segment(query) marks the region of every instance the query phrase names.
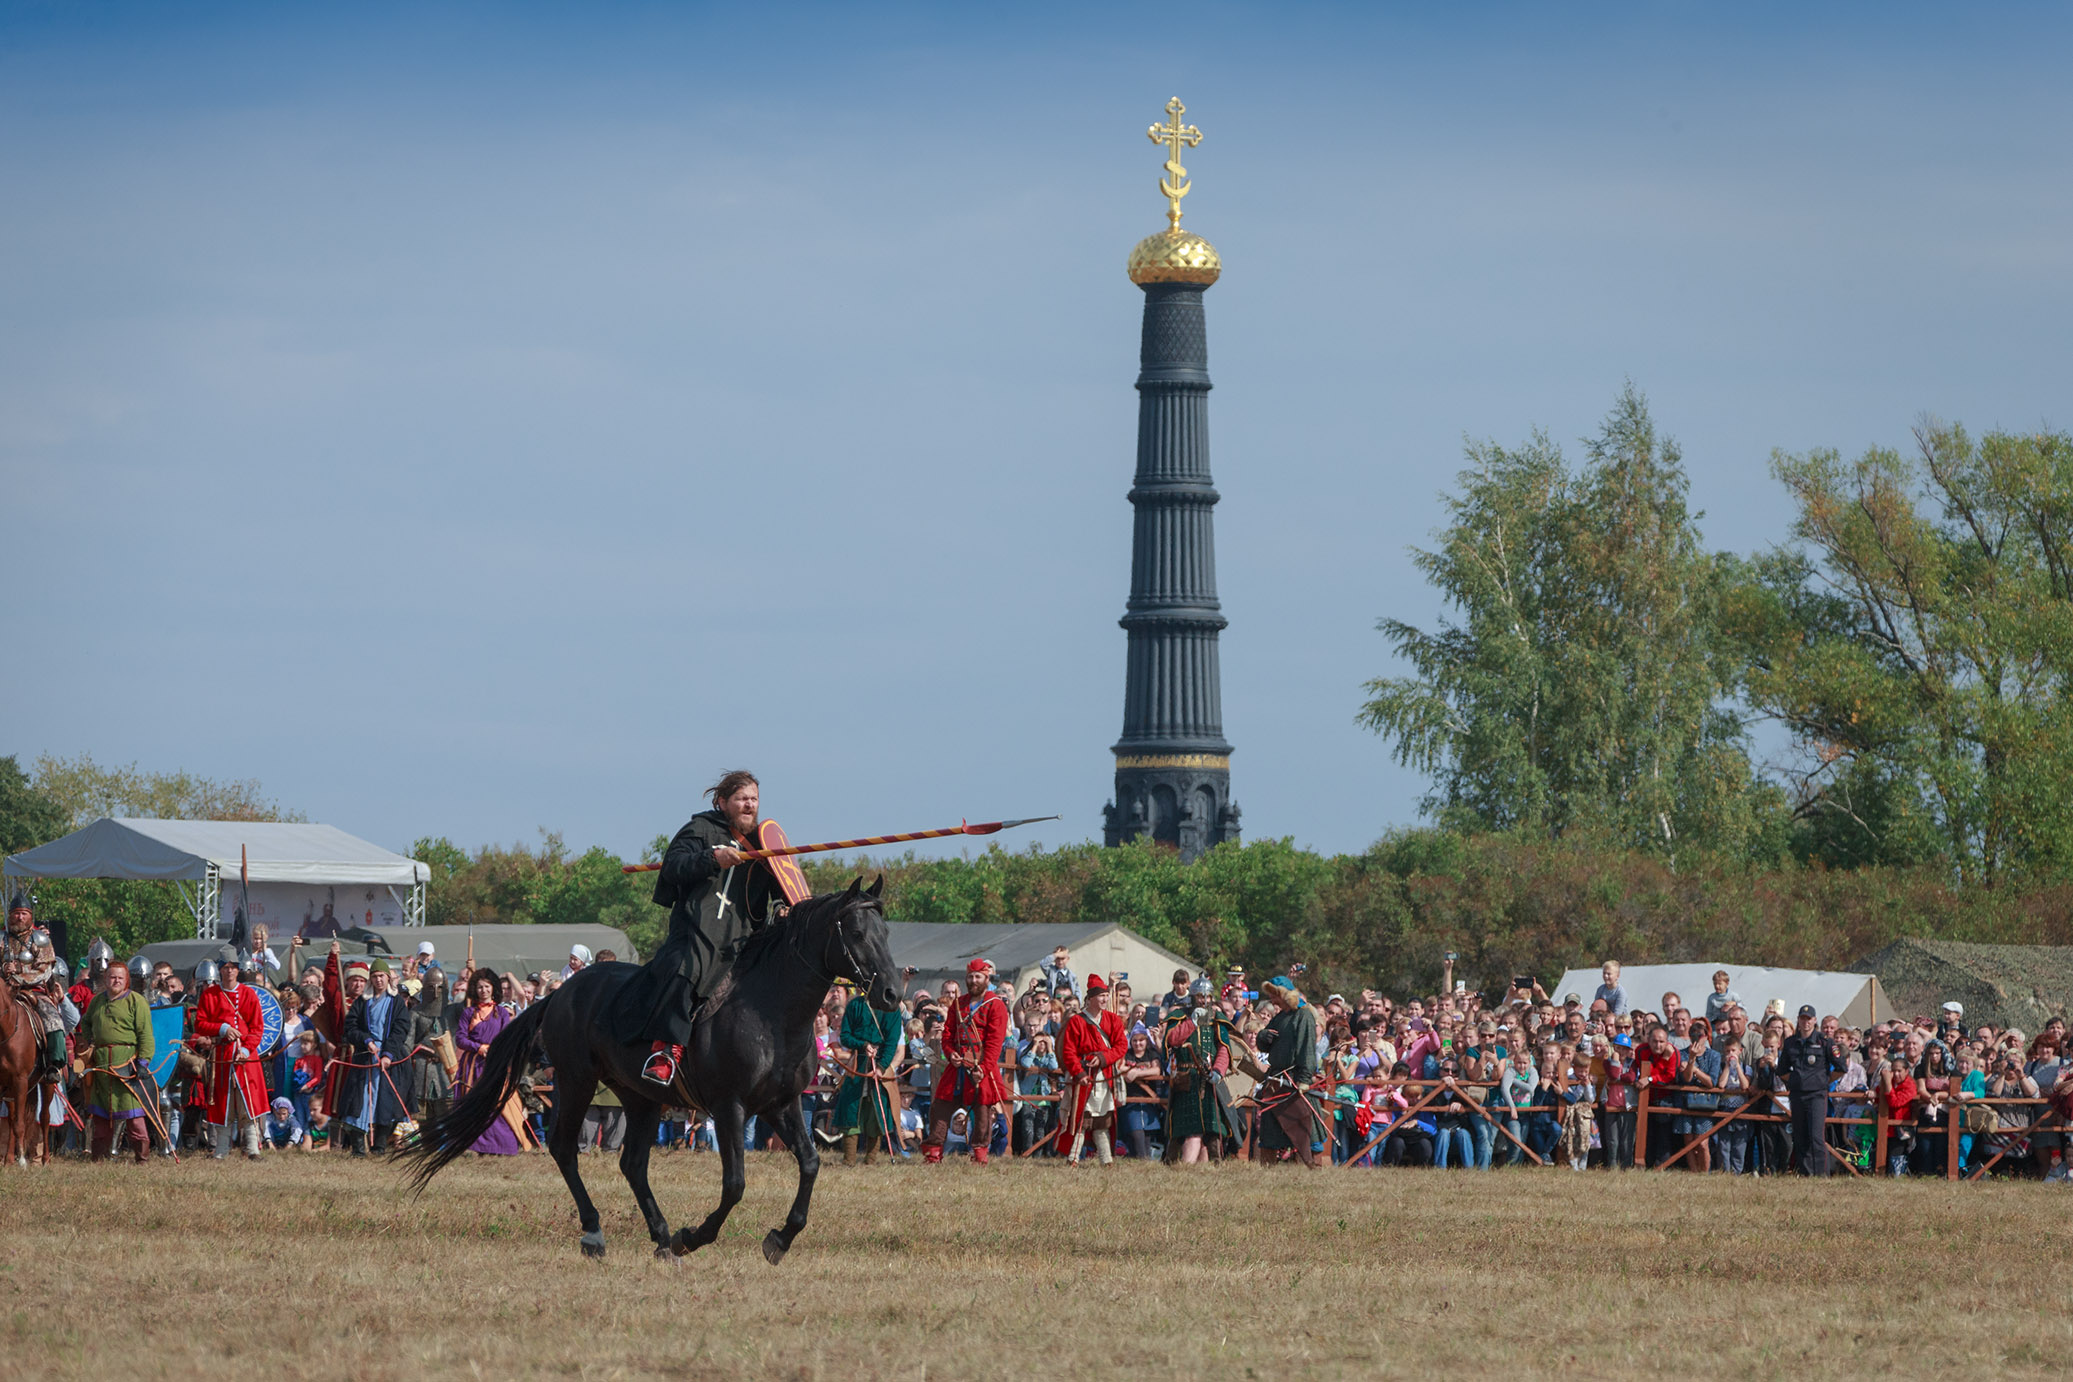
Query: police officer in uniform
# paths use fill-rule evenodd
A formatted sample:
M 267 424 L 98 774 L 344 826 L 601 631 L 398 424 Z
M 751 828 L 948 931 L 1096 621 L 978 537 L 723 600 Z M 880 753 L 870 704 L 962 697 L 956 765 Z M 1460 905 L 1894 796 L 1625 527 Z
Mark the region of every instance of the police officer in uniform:
M 1835 1044 L 1816 1029 L 1816 1009 L 1811 1005 L 1802 1005 L 1798 1011 L 1796 1031 L 1785 1038 L 1779 1053 L 1790 1101 L 1794 1165 L 1800 1175 L 1827 1176 L 1830 1172 L 1825 1136 L 1830 1080 L 1847 1067 Z

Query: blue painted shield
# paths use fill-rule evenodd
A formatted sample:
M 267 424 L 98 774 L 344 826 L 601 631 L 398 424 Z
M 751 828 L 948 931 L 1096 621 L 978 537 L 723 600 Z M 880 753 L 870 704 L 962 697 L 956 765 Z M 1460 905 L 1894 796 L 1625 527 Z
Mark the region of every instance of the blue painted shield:
M 280 1042 L 283 1024 L 283 1015 L 278 1002 L 271 991 L 260 985 L 251 985 L 257 997 L 262 1015 L 262 1029 L 259 1045 L 255 1054 L 261 1056 L 269 1055 Z
M 160 1088 L 164 1088 L 171 1077 L 178 1049 L 184 1035 L 186 1008 L 176 1005 L 151 1009 L 155 1056 L 150 1067 Z

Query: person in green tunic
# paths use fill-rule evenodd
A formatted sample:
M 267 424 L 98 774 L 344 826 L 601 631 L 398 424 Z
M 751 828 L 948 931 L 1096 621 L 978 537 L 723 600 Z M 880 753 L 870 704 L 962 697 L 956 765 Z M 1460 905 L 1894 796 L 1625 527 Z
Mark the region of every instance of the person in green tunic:
M 857 1073 L 847 1074 L 838 1090 L 832 1121 L 842 1137 L 843 1165 L 855 1165 L 861 1140 L 867 1165 L 882 1145 L 890 1151 L 899 1141 L 897 1098 L 882 1076 L 896 1067 L 905 1041 L 901 1010 L 879 1013 L 860 992 L 851 998 L 845 1007 L 837 1042 L 849 1053 L 846 1063 L 852 1072 L 873 1071 L 878 1077 Z
M 1282 1008 L 1259 1034 L 1268 1077 L 1260 1087 L 1261 1113 L 1256 1148 L 1262 1160 L 1278 1160 L 1280 1151 L 1293 1151 L 1295 1160 L 1314 1169 L 1325 1164 L 1314 1150 L 1326 1127 L 1312 1088 L 1321 1069 L 1316 1012 L 1287 977 L 1277 976 L 1261 987 L 1261 993 Z
M 1168 1123 L 1169 1159 L 1185 1164 L 1204 1159 L 1206 1142 L 1219 1158 L 1225 1139 L 1238 1133 L 1225 1080 L 1230 1071 L 1253 1062 L 1236 1030 L 1216 1004 L 1214 986 L 1205 978 L 1193 981 L 1186 1004 L 1170 1011 L 1163 1024 L 1163 1043 L 1170 1063 Z
M 91 1046 L 88 1112 L 92 1120 L 90 1154 L 96 1163 L 110 1156 L 117 1122 L 135 1142 L 135 1161 L 147 1165 L 149 1142 L 145 1107 L 126 1082 L 156 1054 L 149 1004 L 131 988 L 128 969 L 110 965 L 105 989 L 93 999 L 78 1030 L 82 1040 Z

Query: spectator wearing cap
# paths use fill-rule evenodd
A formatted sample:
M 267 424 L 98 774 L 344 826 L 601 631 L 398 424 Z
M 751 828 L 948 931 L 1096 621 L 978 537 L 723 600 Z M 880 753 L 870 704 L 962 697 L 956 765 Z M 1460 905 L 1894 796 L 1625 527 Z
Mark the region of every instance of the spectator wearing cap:
M 1936 1038 L 1949 1046 L 1965 1039 L 1968 1033 L 1963 1021 L 1964 1013 L 1963 1005 L 1955 999 L 1942 1003 Z
M 1791 1105 L 1793 1166 L 1801 1176 L 1825 1176 L 1830 1173 L 1825 1139 L 1828 1098 L 1832 1078 L 1847 1068 L 1833 1042 L 1816 1028 L 1816 1009 L 1810 1004 L 1799 1007 L 1796 1031 L 1782 1042 L 1780 1060 Z

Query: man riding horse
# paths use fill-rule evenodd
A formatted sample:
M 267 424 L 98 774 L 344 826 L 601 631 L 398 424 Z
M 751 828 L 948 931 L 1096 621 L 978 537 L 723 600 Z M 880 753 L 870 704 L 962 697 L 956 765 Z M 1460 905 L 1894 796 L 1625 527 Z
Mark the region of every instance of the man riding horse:
M 626 1042 L 650 1041 L 651 1053 L 642 1069 L 642 1079 L 664 1089 L 675 1081 L 696 1013 L 709 1000 L 745 941 L 770 921 L 775 904 L 784 898 L 773 872 L 741 857 L 756 836 L 759 811 L 759 780 L 745 769 L 727 772 L 707 793 L 714 808 L 696 815 L 676 833 L 665 853 L 654 892 L 654 903 L 671 908 L 667 938 L 637 976 L 628 981 L 616 1007 L 617 1035 Z
M 65 1064 L 65 1038 L 62 1012 L 48 989 L 48 981 L 56 969 L 58 958 L 49 933 L 35 925 L 33 905 L 25 894 L 17 890 L 9 904 L 4 959 L 6 979 L 35 1011 L 43 1036 L 44 1065 L 53 1079 Z

